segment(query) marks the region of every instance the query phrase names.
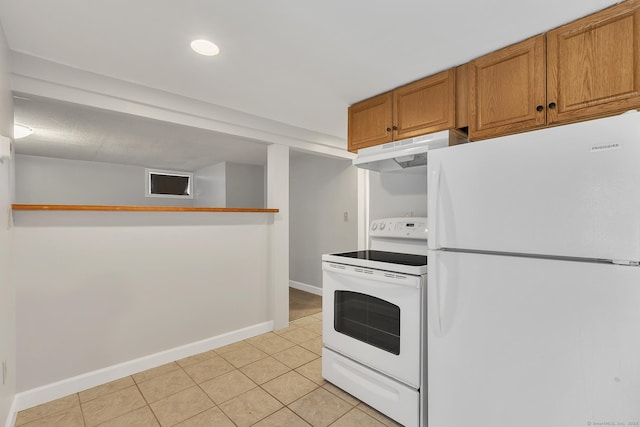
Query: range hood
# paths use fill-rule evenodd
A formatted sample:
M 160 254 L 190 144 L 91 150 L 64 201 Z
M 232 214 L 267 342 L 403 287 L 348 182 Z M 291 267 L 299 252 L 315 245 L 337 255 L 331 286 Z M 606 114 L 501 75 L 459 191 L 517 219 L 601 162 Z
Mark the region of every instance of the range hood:
M 353 161 L 353 165 L 362 168 L 382 172 L 399 172 L 421 167 L 426 169 L 427 156 L 427 152 L 431 150 L 457 144 L 463 142 L 467 142 L 465 138 L 453 131 L 447 130 L 426 135 L 392 142 L 358 150 L 358 156 Z

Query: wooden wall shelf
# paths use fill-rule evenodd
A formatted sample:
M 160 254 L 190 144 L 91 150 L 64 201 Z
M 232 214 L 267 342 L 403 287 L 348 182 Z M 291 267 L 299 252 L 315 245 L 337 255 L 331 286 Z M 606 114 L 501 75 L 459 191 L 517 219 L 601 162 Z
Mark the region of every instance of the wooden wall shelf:
M 203 207 L 156 206 L 128 206 L 106 205 L 52 205 L 30 204 L 13 204 L 11 208 L 15 211 L 116 211 L 139 212 L 220 212 L 243 213 L 278 213 L 279 209 L 241 208 L 225 208 Z

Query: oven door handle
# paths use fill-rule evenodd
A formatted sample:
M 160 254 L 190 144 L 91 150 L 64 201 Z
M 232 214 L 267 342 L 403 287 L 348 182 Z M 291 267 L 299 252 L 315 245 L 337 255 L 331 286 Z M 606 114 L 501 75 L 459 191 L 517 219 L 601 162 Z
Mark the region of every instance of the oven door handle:
M 323 270 L 337 274 L 348 276 L 369 281 L 378 282 L 381 284 L 390 285 L 388 284 L 417 288 L 421 288 L 421 280 L 419 276 L 408 275 L 400 273 L 396 273 L 384 271 L 344 265 L 330 262 L 325 262 L 323 265 Z

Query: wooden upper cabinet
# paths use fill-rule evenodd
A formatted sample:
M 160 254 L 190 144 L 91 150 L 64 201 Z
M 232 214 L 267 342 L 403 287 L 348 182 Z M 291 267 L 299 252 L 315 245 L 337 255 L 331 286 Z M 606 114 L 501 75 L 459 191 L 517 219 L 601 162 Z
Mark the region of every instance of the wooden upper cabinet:
M 361 148 L 442 130 L 468 127 L 469 140 L 476 140 L 527 131 L 546 126 L 586 120 L 620 113 L 630 109 L 640 109 L 640 0 L 628 0 L 550 31 L 483 56 L 468 63 L 409 84 L 386 93 L 353 105 L 349 110 L 349 151 L 356 151 Z
M 348 111 L 348 147 L 349 151 L 355 151 L 359 149 L 392 141 L 392 92 L 389 92 L 352 105 Z
M 348 150 L 352 151 L 396 140 L 404 139 L 455 127 L 455 98 L 456 68 L 416 81 L 394 90 L 352 105 L 349 109 L 348 118 Z
M 393 91 L 393 140 L 399 140 L 447 129 L 454 127 L 455 115 L 455 68 L 448 70 L 401 87 Z
M 545 40 L 544 35 L 540 35 L 481 57 L 470 63 L 469 98 L 469 139 L 477 139 L 524 131 L 546 125 L 546 75 Z
M 640 107 L 640 1 L 628 1 L 558 28 L 547 33 L 548 67 L 548 123 L 556 123 L 577 121 L 582 119 L 612 114 Z
M 519 132 L 545 126 L 585 120 L 619 113 L 627 110 L 640 108 L 640 0 L 629 0 L 535 37 L 476 59 L 470 63 L 469 102 L 469 138 L 473 140 Z
M 469 64 L 466 63 L 455 68 L 455 74 L 455 129 L 461 129 L 466 128 L 468 132 L 469 120 Z

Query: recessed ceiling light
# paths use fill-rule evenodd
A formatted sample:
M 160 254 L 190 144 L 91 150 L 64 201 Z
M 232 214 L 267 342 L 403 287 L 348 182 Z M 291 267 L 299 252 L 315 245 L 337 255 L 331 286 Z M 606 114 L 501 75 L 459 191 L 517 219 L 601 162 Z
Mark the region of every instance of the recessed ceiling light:
M 33 133 L 33 129 L 27 126 L 21 124 L 15 123 L 14 126 L 14 139 L 18 139 L 26 137 L 32 134 Z
M 213 56 L 218 55 L 220 51 L 219 47 L 215 44 L 207 40 L 199 39 L 191 42 L 190 47 L 196 52 L 202 55 L 209 56 Z

